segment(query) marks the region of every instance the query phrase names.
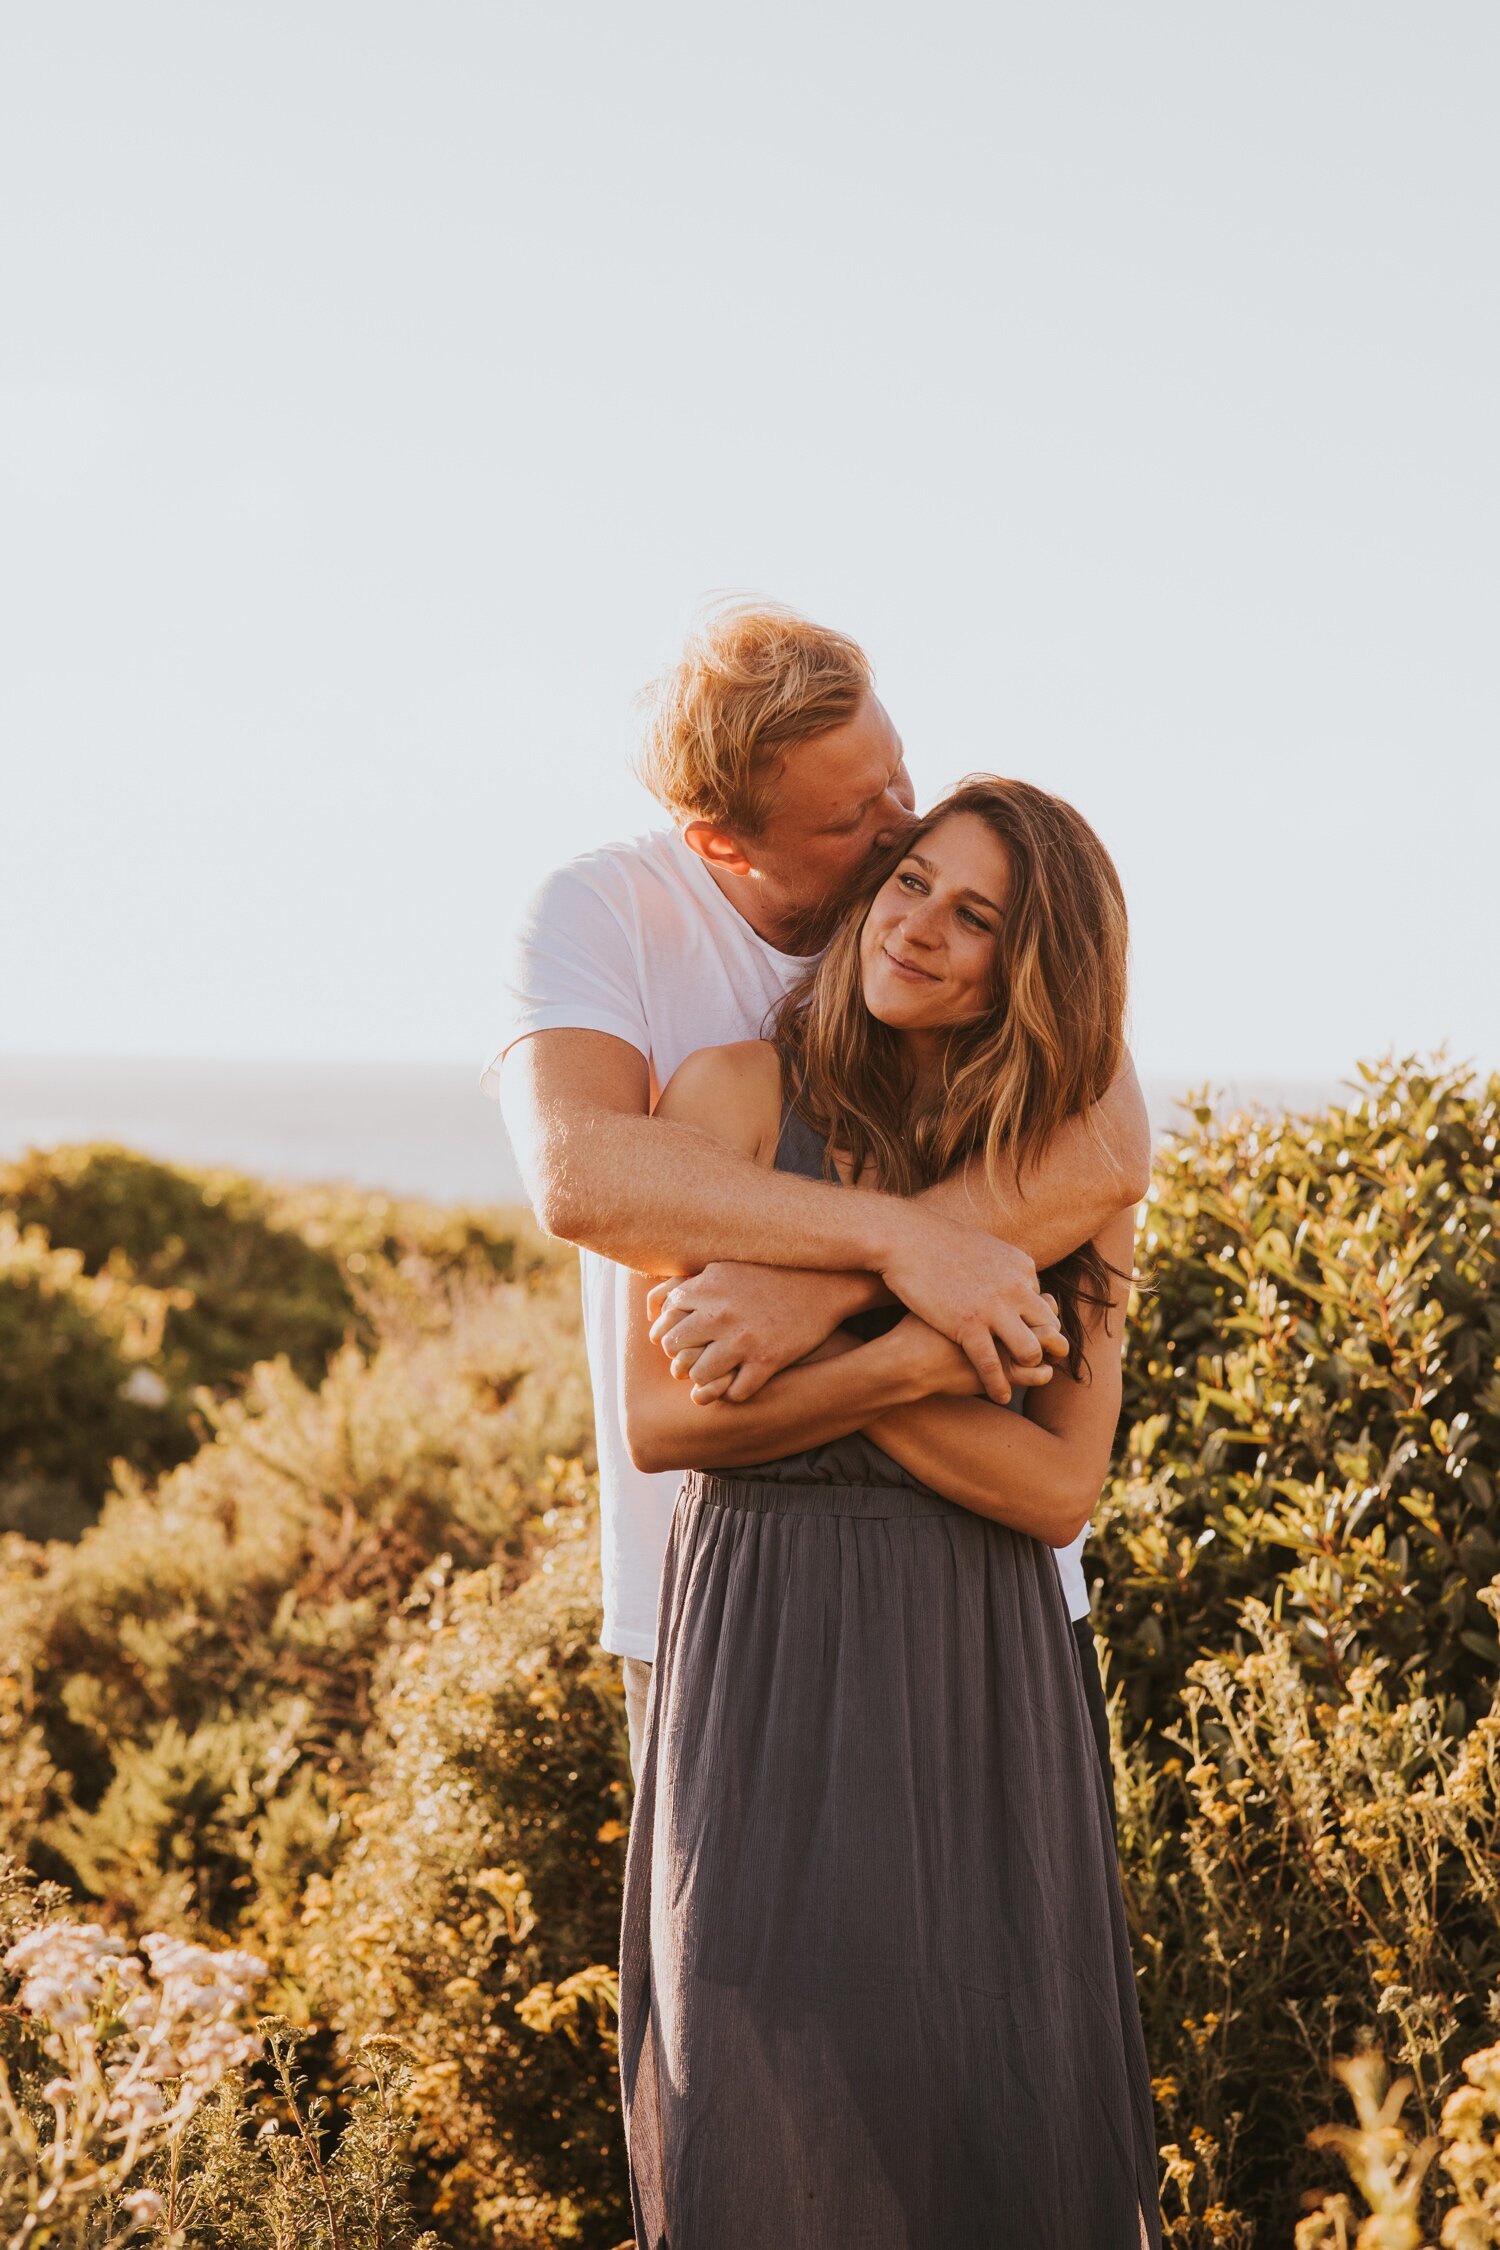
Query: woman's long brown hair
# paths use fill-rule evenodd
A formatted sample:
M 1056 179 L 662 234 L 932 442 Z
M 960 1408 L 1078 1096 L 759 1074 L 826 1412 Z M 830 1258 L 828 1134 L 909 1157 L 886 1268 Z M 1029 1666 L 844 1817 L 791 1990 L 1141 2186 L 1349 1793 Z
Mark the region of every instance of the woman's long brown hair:
M 773 1022 L 786 1097 L 849 1163 L 859 1183 L 910 1196 L 980 1154 L 993 1187 L 1012 1177 L 1019 1190 L 1060 1124 L 1089 1111 L 1115 1079 L 1123 1060 L 1129 926 L 1123 894 L 1110 854 L 1082 816 L 1064 801 L 1025 782 L 974 775 L 865 871 L 820 962 L 788 992 Z M 983 820 L 1009 856 L 1010 884 L 996 939 L 990 1005 L 981 1018 L 951 1032 L 939 1086 L 922 1099 L 901 1033 L 872 1016 L 863 999 L 859 953 L 864 920 L 878 891 L 926 833 L 956 813 Z M 1083 1305 L 1108 1305 L 1110 1268 L 1091 1244 L 1047 1269 L 1043 1282 L 1057 1298 L 1075 1377 L 1082 1363 Z

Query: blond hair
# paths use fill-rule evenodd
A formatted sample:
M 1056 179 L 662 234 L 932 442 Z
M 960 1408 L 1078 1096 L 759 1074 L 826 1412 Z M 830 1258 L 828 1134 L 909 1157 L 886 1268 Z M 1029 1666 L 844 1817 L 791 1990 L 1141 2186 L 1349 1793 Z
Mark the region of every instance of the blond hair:
M 790 747 L 849 722 L 873 684 L 869 659 L 853 640 L 778 605 L 733 603 L 704 615 L 691 633 L 680 661 L 645 692 L 649 718 L 638 771 L 647 788 L 675 818 L 704 820 L 733 834 L 756 836 L 764 831 L 782 758 Z

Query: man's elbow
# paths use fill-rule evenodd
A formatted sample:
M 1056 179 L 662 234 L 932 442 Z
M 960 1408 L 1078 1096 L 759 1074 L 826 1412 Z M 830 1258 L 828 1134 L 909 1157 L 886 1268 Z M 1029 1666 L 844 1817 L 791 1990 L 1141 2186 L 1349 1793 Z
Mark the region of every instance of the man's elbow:
M 1151 1186 L 1151 1146 L 1148 1131 L 1138 1147 L 1133 1147 L 1118 1160 L 1116 1169 L 1119 1209 L 1136 1208 L 1148 1197 Z
M 1133 1066 L 1128 1066 L 1112 1089 L 1108 1099 L 1111 1112 L 1107 1129 L 1120 1208 L 1138 1206 L 1150 1192 L 1153 1151 L 1153 1138 L 1148 1112 Z
M 544 1174 L 529 1184 L 532 1207 L 538 1223 L 551 1238 L 577 1245 L 586 1223 L 578 1199 L 565 1179 Z

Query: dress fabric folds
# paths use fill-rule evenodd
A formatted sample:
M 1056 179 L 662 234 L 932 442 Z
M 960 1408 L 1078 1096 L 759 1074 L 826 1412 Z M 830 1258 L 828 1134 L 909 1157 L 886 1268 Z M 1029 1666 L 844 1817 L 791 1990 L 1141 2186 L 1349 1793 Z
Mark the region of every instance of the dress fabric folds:
M 746 1471 L 686 1475 L 674 1517 L 661 1595 L 658 1646 L 627 1864 L 621 1971 L 621 2076 L 638 2250 L 1136 2250 L 1159 2241 L 1151 2095 L 1109 1817 L 1070 1624 L 1049 1548 L 947 1502 L 859 1436 Z M 821 1145 L 790 1112 L 777 1164 L 820 1173 Z

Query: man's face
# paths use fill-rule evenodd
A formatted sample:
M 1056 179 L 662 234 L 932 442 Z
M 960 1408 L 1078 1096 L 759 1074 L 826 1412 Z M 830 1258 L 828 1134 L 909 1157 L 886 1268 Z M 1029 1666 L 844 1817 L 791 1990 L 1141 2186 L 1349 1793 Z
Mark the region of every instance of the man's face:
M 850 721 L 786 752 L 778 779 L 765 832 L 743 848 L 764 884 L 765 905 L 792 923 L 843 894 L 870 856 L 893 842 L 913 823 L 915 799 L 901 741 L 881 702 L 868 693 Z

